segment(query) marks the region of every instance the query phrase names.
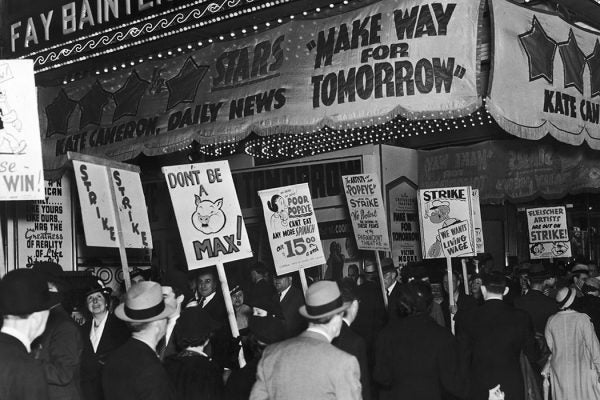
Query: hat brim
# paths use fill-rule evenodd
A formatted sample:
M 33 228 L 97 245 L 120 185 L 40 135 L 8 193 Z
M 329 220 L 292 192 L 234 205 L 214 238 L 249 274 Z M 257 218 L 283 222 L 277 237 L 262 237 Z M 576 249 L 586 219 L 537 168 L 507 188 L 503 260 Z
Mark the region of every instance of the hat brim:
M 319 315 L 309 315 L 306 309 L 306 305 L 302 305 L 299 309 L 299 313 L 305 318 L 309 320 L 317 320 L 323 318 L 329 317 L 344 311 L 350 307 L 351 303 L 352 302 L 344 302 L 340 307 Z
M 157 321 L 168 317 L 173 314 L 176 310 L 176 308 L 165 303 L 165 309 L 159 314 L 150 318 L 144 319 L 133 319 L 127 316 L 124 309 L 125 305 L 126 304 L 122 303 L 117 306 L 115 310 L 115 316 L 121 320 L 128 322 L 140 322 L 138 323 Z

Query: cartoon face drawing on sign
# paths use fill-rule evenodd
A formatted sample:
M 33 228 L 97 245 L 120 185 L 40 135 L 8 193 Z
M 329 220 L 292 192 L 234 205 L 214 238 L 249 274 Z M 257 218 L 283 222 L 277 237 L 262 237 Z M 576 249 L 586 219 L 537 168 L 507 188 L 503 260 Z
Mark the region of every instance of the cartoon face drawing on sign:
M 22 124 L 16 112 L 8 103 L 6 94 L 4 89 L 0 88 L 0 153 L 17 154 L 22 154 L 26 148 L 27 142 L 19 138 Z
M 425 217 L 429 219 L 433 224 L 441 224 L 441 228 L 446 227 L 454 224 L 460 222 L 460 220 L 450 217 L 450 203 L 446 201 L 435 200 L 428 205 Z M 428 256 L 432 258 L 436 258 L 442 255 L 442 245 L 439 236 L 436 236 L 436 242 L 429 247 L 428 252 Z
M 271 217 L 271 225 L 274 227 L 280 226 L 281 227 L 287 227 L 289 215 L 288 212 L 288 208 L 284 198 L 277 194 L 272 196 L 271 200 L 266 203 L 270 211 L 274 212 Z
M 538 256 L 538 257 L 542 255 L 544 251 L 544 244 L 542 243 L 536 243 L 531 246 L 530 251 L 534 256 Z
M 206 234 L 218 233 L 224 226 L 226 221 L 226 217 L 224 213 L 221 209 L 223 202 L 222 198 L 215 201 L 203 200 L 197 195 L 195 195 L 196 210 L 192 215 L 192 222 L 194 227 L 199 231 Z
M 567 242 L 555 242 L 554 241 L 553 246 L 551 251 L 555 257 L 559 257 L 566 253 L 569 248 L 569 246 Z

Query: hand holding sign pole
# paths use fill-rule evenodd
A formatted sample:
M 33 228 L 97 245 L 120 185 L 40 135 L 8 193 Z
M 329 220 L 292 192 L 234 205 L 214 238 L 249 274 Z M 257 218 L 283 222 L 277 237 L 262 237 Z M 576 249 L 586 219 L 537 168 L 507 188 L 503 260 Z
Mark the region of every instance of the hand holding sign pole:
M 390 251 L 389 237 L 387 225 L 387 221 L 378 178 L 376 174 L 359 174 L 357 175 L 348 175 L 342 177 L 350 216 L 352 221 L 353 229 L 358 249 L 365 250 L 373 250 L 375 253 L 381 290 L 385 307 L 388 308 L 388 298 L 386 289 L 384 284 L 379 251 Z
M 168 186 L 189 270 L 216 265 L 233 338 L 240 336 L 231 299 L 223 262 L 227 262 L 252 257 L 252 253 L 228 162 L 219 161 L 215 162 L 163 167 L 162 170 Z M 245 363 L 242 350 L 238 356 L 241 368 Z

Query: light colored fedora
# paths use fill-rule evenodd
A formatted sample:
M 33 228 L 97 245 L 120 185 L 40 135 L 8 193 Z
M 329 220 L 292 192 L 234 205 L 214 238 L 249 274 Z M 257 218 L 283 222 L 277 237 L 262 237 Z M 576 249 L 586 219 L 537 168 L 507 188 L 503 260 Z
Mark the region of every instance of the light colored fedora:
M 127 322 L 149 322 L 163 319 L 168 317 L 176 311 L 175 307 L 164 303 L 161 285 L 155 282 L 147 281 L 143 281 L 130 287 L 126 294 L 124 303 L 120 304 L 115 310 L 115 315 L 120 319 Z
M 304 317 L 310 320 L 314 320 L 334 315 L 347 309 L 350 305 L 350 303 L 344 303 L 337 283 L 332 281 L 320 281 L 311 285 L 306 292 L 306 304 L 299 308 L 299 313 Z
M 573 304 L 576 297 L 576 292 L 574 289 L 567 287 L 562 287 L 557 293 L 555 298 L 558 306 L 560 310 L 566 309 Z

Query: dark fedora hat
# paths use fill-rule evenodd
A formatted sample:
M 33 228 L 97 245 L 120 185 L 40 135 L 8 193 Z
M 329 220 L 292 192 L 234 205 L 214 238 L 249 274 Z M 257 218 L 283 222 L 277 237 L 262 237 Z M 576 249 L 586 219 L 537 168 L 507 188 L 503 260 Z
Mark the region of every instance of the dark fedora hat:
M 270 344 L 278 342 L 285 338 L 285 327 L 283 322 L 281 319 L 271 316 L 266 316 L 262 317 L 253 315 L 249 319 L 248 323 L 249 331 L 253 333 L 258 340 L 266 344 Z
M 63 269 L 60 264 L 54 262 L 46 261 L 35 261 L 31 269 L 42 274 L 46 281 L 55 285 L 59 292 L 63 292 L 68 289 L 68 285 L 65 279 L 65 274 Z
M 177 334 L 176 338 L 177 344 L 183 348 L 194 346 L 202 345 L 207 338 L 214 332 L 221 328 L 221 325 L 211 317 L 207 311 L 199 307 L 192 307 L 182 311 L 177 323 Z
M 384 274 L 388 272 L 397 272 L 396 267 L 395 267 L 392 259 L 390 258 L 382 258 L 381 263 L 382 273 Z
M 549 266 L 541 264 L 532 264 L 529 270 L 528 276 L 532 280 L 536 281 L 540 281 L 545 280 L 554 276 Z
M 130 287 L 125 296 L 125 302 L 116 307 L 115 314 L 119 319 L 128 322 L 149 322 L 164 319 L 171 315 L 176 311 L 175 307 L 165 303 L 163 297 L 161 285 L 155 282 L 147 281 L 143 281 Z
M 23 269 L 19 269 L 8 272 L 0 282 L 0 313 L 7 315 L 25 315 L 48 309 L 56 304 L 55 300 L 51 297 L 46 280 L 42 274 L 33 270 Z
M 299 308 L 299 313 L 304 317 L 310 320 L 315 320 L 331 316 L 342 312 L 350 306 L 350 303 L 344 303 L 341 294 L 340 290 L 336 282 L 328 281 L 320 281 L 310 285 L 306 292 L 306 304 Z

